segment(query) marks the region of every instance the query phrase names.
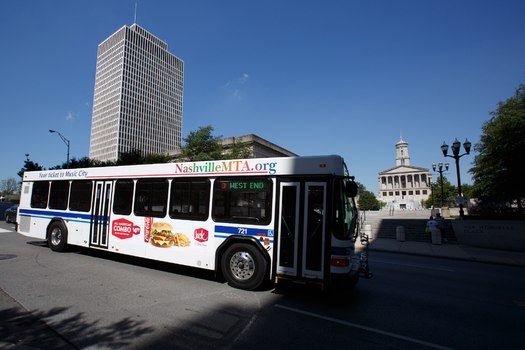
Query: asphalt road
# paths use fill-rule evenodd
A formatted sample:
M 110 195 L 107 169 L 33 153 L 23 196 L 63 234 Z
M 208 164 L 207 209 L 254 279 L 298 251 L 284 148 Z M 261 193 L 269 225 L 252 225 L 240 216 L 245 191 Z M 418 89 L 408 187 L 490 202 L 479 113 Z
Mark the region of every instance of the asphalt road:
M 362 349 L 524 349 L 525 345 L 522 328 L 525 323 L 525 268 L 396 254 L 372 252 L 370 257 L 374 278 L 360 281 L 353 294 L 344 298 L 324 297 L 313 291 L 305 289 L 275 291 L 271 289 L 253 292 L 237 290 L 215 280 L 211 274 L 150 261 L 75 249 L 65 253 L 53 253 L 43 242 L 24 237 L 13 232 L 13 226 L 1 222 L 0 230 L 0 347 L 15 344 L 42 348 L 85 349 L 125 348 L 130 349 L 273 349 L 290 348 L 323 349 L 330 347 Z

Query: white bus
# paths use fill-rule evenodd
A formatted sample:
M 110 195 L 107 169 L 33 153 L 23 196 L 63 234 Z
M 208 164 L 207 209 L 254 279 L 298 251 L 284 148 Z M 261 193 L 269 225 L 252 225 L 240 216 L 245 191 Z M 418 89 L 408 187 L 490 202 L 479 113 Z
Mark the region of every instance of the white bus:
M 25 172 L 23 177 L 17 229 L 23 235 L 46 240 L 53 251 L 63 251 L 67 245 L 86 247 L 215 271 L 233 287 L 250 290 L 258 288 L 267 281 L 278 283 L 286 281 L 317 284 L 324 288 L 352 287 L 358 280 L 361 261 L 354 251 L 358 217 L 354 199 L 357 187 L 340 156 L 245 159 L 72 169 Z

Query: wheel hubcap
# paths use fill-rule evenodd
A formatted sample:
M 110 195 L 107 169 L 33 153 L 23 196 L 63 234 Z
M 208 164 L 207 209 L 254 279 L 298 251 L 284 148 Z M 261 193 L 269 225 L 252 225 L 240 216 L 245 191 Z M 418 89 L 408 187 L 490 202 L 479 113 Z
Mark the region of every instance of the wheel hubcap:
M 57 229 L 53 229 L 51 233 L 51 243 L 56 246 L 56 245 L 60 244 L 60 243 L 62 239 L 62 234 L 61 230 Z
M 254 275 L 255 271 L 255 262 L 253 258 L 249 253 L 245 252 L 237 252 L 231 257 L 230 262 L 230 269 L 234 277 L 239 280 L 246 280 L 250 278 Z

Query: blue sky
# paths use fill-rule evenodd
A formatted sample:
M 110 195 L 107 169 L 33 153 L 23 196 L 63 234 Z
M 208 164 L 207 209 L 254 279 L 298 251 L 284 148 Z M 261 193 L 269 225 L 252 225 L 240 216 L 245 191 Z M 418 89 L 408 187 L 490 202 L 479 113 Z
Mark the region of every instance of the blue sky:
M 300 155 L 337 154 L 344 156 L 357 180 L 377 194 L 378 172 L 395 166 L 395 146 L 401 135 L 408 143 L 412 165 L 430 169 L 433 162 L 444 161 L 439 147 L 445 141 L 450 144 L 456 138 L 479 142 L 481 127 L 500 102 L 513 95 L 515 88 L 525 80 L 525 2 L 521 0 L 425 0 L 222 0 L 97 0 L 55 1 L 1 0 L 0 5 L 0 29 L 3 34 L 0 61 L 0 102 L 2 159 L 0 179 L 16 178 L 27 153 L 31 159 L 47 168 L 60 164 L 66 160 L 66 145 L 48 129 L 58 130 L 71 141 L 71 157 L 88 157 L 97 45 L 124 25 L 132 25 L 137 2 L 137 23 L 168 43 L 169 51 L 185 61 L 183 137 L 202 126 L 212 125 L 216 136 L 230 137 L 253 133 Z M 469 170 L 474 153 L 461 159 L 462 182 L 471 183 Z M 457 183 L 453 165 L 447 176 L 452 183 Z

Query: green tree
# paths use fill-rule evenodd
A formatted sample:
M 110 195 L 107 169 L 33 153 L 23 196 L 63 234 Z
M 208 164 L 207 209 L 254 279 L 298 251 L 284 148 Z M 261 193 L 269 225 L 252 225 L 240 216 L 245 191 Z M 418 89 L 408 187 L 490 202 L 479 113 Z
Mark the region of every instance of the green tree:
M 85 157 L 79 159 L 75 158 L 70 159 L 69 169 L 81 168 L 100 167 L 120 165 L 152 164 L 155 163 L 165 163 L 170 162 L 172 158 L 166 154 L 148 154 L 144 156 L 138 149 L 126 152 L 120 152 L 118 161 L 102 161 Z M 62 165 L 58 165 L 48 169 L 50 170 L 61 169 L 66 169 L 68 164 L 63 162 Z
M 158 154 L 152 153 L 154 154 L 147 154 L 144 158 L 144 163 L 147 164 L 166 163 L 170 162 L 173 158 L 167 154 Z
M 227 149 L 224 153 L 224 158 L 231 159 L 239 159 L 252 158 L 253 156 L 252 150 L 245 144 L 241 142 L 235 142 L 235 139 L 232 145 L 232 146 Z
M 144 158 L 140 150 L 136 149 L 126 152 L 120 152 L 119 154 L 117 162 L 116 160 L 116 165 L 129 165 L 144 164 Z
M 373 192 L 369 191 L 366 191 L 359 193 L 358 206 L 360 210 L 379 210 L 381 207 L 380 203 L 375 196 Z
M 456 200 L 458 196 L 457 187 L 451 184 L 447 177 L 443 175 L 443 206 L 448 207 L 456 207 Z M 435 181 L 437 182 L 432 182 L 432 192 L 428 198 L 423 204 L 426 208 L 430 208 L 433 204 L 435 207 L 441 207 L 441 181 L 439 177 Z M 467 185 L 463 184 L 462 183 L 462 187 Z
M 209 125 L 204 127 L 200 127 L 197 131 L 190 132 L 187 137 L 183 139 L 185 143 L 181 148 L 181 152 L 178 158 L 184 161 L 199 161 L 223 159 L 222 152 L 223 154 L 223 148 L 219 141 L 220 137 L 212 136 L 213 127 Z
M 499 102 L 496 111 L 491 112 L 492 118 L 483 124 L 480 142 L 475 145 L 476 155 L 474 159 L 474 165 L 469 171 L 473 176 L 474 182 L 472 192 L 480 201 L 480 205 L 488 207 L 501 202 L 504 210 L 516 205 L 519 213 L 523 215 L 523 203 L 525 196 L 525 184 L 523 180 L 521 171 L 523 163 L 522 158 L 525 153 L 525 84 L 520 84 L 514 95 L 503 102 Z
M 463 198 L 464 196 L 465 200 L 470 200 L 468 199 L 474 198 L 473 193 L 473 185 L 464 183 L 462 186 Z
M 74 158 L 70 159 L 69 165 L 65 162 L 60 165 L 59 165 L 49 168 L 49 170 L 62 169 L 70 168 L 68 169 L 82 168 L 97 167 L 111 165 L 115 165 L 115 162 L 105 162 L 97 160 L 91 159 L 88 157 L 84 157 L 82 158 L 78 158 L 80 159 Z
M 20 178 L 24 178 L 23 177 L 24 172 L 29 171 L 37 171 L 44 170 L 44 168 L 40 165 L 39 164 L 34 162 L 29 159 L 29 155 L 27 153 L 26 158 L 26 159 L 24 162 L 24 166 L 17 174 Z
M 356 182 L 358 187 L 358 206 L 360 210 L 378 210 L 381 208 L 381 204 L 377 199 L 373 192 L 367 190 L 365 186 L 362 184 L 358 182 Z
M 99 166 L 118 165 L 129 165 L 146 164 L 165 163 L 170 162 L 172 158 L 169 155 L 165 154 L 150 153 L 150 154 L 143 155 L 140 150 L 135 149 L 127 152 L 121 152 L 119 155 L 119 159 L 113 165 L 113 162 L 106 162 L 102 164 L 99 164 Z

